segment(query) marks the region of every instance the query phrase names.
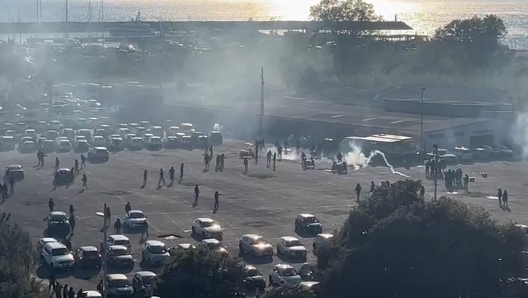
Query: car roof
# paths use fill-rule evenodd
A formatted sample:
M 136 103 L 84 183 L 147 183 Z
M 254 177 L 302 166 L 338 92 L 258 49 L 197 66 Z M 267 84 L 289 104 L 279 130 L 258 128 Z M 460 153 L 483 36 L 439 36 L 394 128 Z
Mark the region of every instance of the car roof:
M 304 214 L 300 214 L 298 215 L 305 218 L 316 217 L 312 214 L 302 213 Z
M 283 269 L 287 269 L 292 268 L 294 267 L 289 264 L 280 263 L 282 264 L 278 264 L 274 266 L 274 268 Z
M 151 271 L 140 271 L 136 272 L 136 274 L 141 276 L 142 277 L 155 277 L 157 276 L 156 273 L 155 273 Z
M 91 251 L 98 251 L 98 249 L 94 246 L 84 246 L 80 247 L 80 249 L 86 252 Z
M 123 274 L 109 274 L 108 277 L 108 279 L 115 280 L 128 280 L 128 278 Z
M 87 297 L 102 297 L 102 295 L 97 291 L 93 290 L 89 290 L 87 291 L 83 291 L 83 295 L 85 295 Z
M 27 129 L 24 131 L 29 132 L 33 132 L 36 130 L 32 129 Z
M 252 239 L 256 239 L 263 238 L 263 236 L 255 234 L 246 234 L 244 235 L 243 236 L 243 237 L 247 237 Z
M 144 214 L 144 212 L 140 210 L 130 210 L 129 213 L 139 213 Z
M 129 241 L 129 238 L 123 235 L 110 235 L 109 238 L 111 238 L 115 240 L 125 240 Z
M 328 233 L 320 233 L 322 234 L 318 234 L 317 236 L 328 239 L 329 238 L 335 237 L 333 236 L 335 235 Z
M 64 248 L 65 248 L 67 247 L 63 244 L 59 242 L 50 242 L 46 243 L 46 245 L 47 246 L 51 249 Z
M 199 220 L 203 222 L 211 222 L 215 221 L 211 218 L 198 218 L 195 220 Z
M 104 137 L 102 136 L 94 136 L 94 139 L 104 139 Z
M 107 150 L 107 148 L 105 147 L 94 147 L 95 150 Z
M 160 137 L 158 136 L 152 136 L 151 139 L 160 139 Z
M 176 245 L 181 247 L 184 248 L 189 248 L 195 245 L 191 243 L 179 243 L 181 244 Z
M 149 240 L 145 242 L 147 243 L 145 244 L 152 246 L 165 246 L 165 243 L 161 242 L 163 241 L 153 240 Z
M 34 144 L 34 142 L 32 141 L 24 141 L 24 144 Z
M 133 137 L 132 140 L 142 140 L 142 138 L 140 137 Z
M 201 241 L 208 244 L 212 243 L 216 244 L 217 243 L 222 243 L 218 240 L 213 238 L 209 239 L 204 239 Z
M 40 238 L 39 241 L 45 243 L 54 242 L 58 242 L 57 239 L 48 237 L 43 237 L 45 238 Z
M 290 236 L 285 236 L 280 238 L 288 242 L 293 241 L 298 241 L 298 238 Z
M 177 141 L 177 137 L 175 136 L 167 136 L 167 139 L 172 140 L 172 139 L 176 139 Z
M 66 213 L 61 211 L 53 211 L 49 213 L 51 214 L 49 215 L 62 215 L 66 216 Z
M 246 264 L 245 266 L 245 270 L 247 271 L 252 270 L 258 270 L 255 266 Z
M 122 245 L 112 245 L 107 248 L 110 250 L 128 250 L 128 248 Z
M 8 168 L 22 168 L 22 166 L 20 165 L 9 165 Z
M 70 169 L 66 168 L 61 168 L 60 167 L 59 172 L 67 172 L 65 171 L 70 172 Z

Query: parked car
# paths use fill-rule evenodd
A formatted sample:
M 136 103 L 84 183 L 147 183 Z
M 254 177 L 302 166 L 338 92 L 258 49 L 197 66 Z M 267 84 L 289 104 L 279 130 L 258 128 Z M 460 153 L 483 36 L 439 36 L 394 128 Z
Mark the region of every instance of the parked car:
M 112 245 L 107 248 L 107 253 L 109 264 L 115 267 L 126 267 L 133 266 L 134 264 L 134 260 L 131 253 L 126 246 L 120 245 Z
M 91 160 L 95 160 L 108 161 L 109 159 L 109 153 L 107 148 L 105 147 L 92 147 L 88 152 L 88 159 Z
M 501 156 L 505 158 L 509 158 L 513 157 L 514 153 L 513 150 L 512 150 L 507 147 L 503 145 L 499 145 L 494 148 L 499 151 Z
M 307 254 L 306 248 L 305 248 L 303 243 L 296 238 L 289 236 L 281 237 L 277 242 L 277 254 L 282 254 L 287 257 L 292 258 L 302 258 L 300 259 L 306 258 Z
M 196 246 L 190 243 L 181 243 L 169 249 L 169 254 L 172 256 L 177 254 L 177 253 L 185 251 L 191 249 L 195 249 L 196 247 Z
M 107 277 L 108 293 L 107 291 L 108 296 L 113 298 L 120 297 L 131 297 L 133 294 L 133 288 L 130 283 L 127 277 L 123 274 L 109 274 Z
M 248 253 L 257 257 L 265 256 L 266 257 L 273 257 L 273 248 L 271 244 L 265 240 L 262 236 L 254 234 L 246 234 L 241 237 L 239 241 L 239 250 L 240 254 Z
M 323 234 L 318 234 L 313 240 L 313 250 L 314 254 L 316 254 L 318 249 L 322 247 L 325 247 L 329 245 L 329 243 L 334 236 L 333 234 L 325 233 L 321 233 Z
M 302 282 L 302 278 L 298 273 L 291 265 L 287 264 L 276 264 L 273 268 L 269 276 L 269 286 L 276 285 L 278 286 L 287 285 L 291 286 L 300 284 Z
M 204 239 L 211 238 L 216 238 L 221 241 L 223 235 L 223 231 L 221 227 L 217 222 L 210 218 L 198 218 L 193 222 L 192 229 L 192 233 L 197 235 L 201 235 Z
M 125 214 L 125 224 L 128 228 L 133 229 L 143 228 L 147 219 L 143 212 L 140 210 L 131 210 Z
M 245 271 L 244 284 L 246 292 L 247 293 L 253 293 L 258 288 L 260 292 L 264 292 L 266 286 L 266 282 L 264 277 L 263 276 L 255 266 L 249 265 L 245 265 Z
M 209 141 L 210 145 L 217 146 L 221 145 L 223 142 L 223 137 L 220 131 L 212 131 L 210 132 L 209 133 Z
M 47 218 L 47 231 L 49 235 L 54 236 L 58 236 L 58 238 L 69 235 L 71 228 L 70 224 L 69 219 L 65 212 L 59 211 L 51 211 Z
M 296 218 L 294 223 L 295 229 L 296 231 L 300 231 L 306 233 L 317 234 L 322 233 L 323 228 L 320 222 L 314 215 L 310 214 L 299 214 Z
M 490 153 L 485 149 L 481 147 L 479 147 L 471 149 L 475 160 L 489 160 L 490 158 Z
M 481 147 L 489 153 L 490 158 L 499 158 L 501 155 L 501 151 L 494 148 L 488 145 L 482 145 Z
M 160 241 L 154 240 L 149 240 L 145 242 L 144 247 L 142 253 L 142 259 L 146 262 L 153 266 L 161 266 L 170 256 L 170 255 L 164 243 Z
M 25 176 L 23 167 L 20 165 L 9 165 L 11 166 L 6 167 L 5 175 L 6 177 L 9 172 L 9 177 L 14 179 L 16 181 L 24 179 Z
M 53 242 L 58 242 L 55 238 L 47 237 L 43 237 L 45 238 L 40 238 L 37 243 L 37 252 L 39 256 L 42 256 L 42 251 L 45 245 L 45 244 Z
M 74 257 L 77 265 L 82 269 L 91 268 L 101 268 L 102 263 L 102 259 L 101 255 L 98 250 L 96 246 L 82 246 L 77 249 L 74 253 Z
M 48 265 L 53 269 L 68 269 L 73 267 L 75 263 L 74 257 L 64 244 L 57 242 L 52 242 L 45 244 L 42 254 L 44 261 Z
M 473 155 L 472 151 L 468 148 L 464 147 L 455 147 L 454 152 L 454 153 L 459 161 L 466 162 L 472 161 L 473 159 Z
M 73 180 L 73 174 L 70 169 L 66 168 L 61 168 L 56 171 L 56 172 L 54 180 L 55 185 L 71 184 Z

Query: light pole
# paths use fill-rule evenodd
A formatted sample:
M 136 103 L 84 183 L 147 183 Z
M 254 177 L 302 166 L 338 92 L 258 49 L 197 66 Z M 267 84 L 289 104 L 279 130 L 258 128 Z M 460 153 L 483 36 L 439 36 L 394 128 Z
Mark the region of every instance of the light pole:
M 437 199 L 437 182 L 438 164 L 438 147 L 435 143 L 433 146 L 434 162 L 434 201 L 438 200 Z
M 423 136 L 423 110 L 424 98 L 424 94 L 425 88 L 421 88 L 421 95 L 420 112 L 420 132 L 421 144 L 423 150 L 425 148 L 423 148 L 425 144 Z
M 108 220 L 106 211 L 107 207 L 106 203 L 105 202 L 103 212 L 97 212 L 96 215 L 104 218 L 103 219 L 104 224 L 102 234 L 103 232 L 103 245 L 102 258 L 103 280 L 103 298 L 107 298 L 107 254 L 106 256 L 107 248 L 107 220 Z

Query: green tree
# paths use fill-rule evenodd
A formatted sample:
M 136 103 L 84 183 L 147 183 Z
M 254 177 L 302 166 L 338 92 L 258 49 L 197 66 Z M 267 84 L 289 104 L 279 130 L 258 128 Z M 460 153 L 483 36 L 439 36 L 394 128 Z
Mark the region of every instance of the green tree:
M 373 5 L 362 0 L 321 0 L 321 2 L 310 7 L 310 16 L 313 20 L 320 21 L 360 21 L 364 22 L 379 21 L 383 18 L 376 14 Z
M 477 297 L 482 298 L 503 297 L 507 279 L 517 276 L 522 272 L 524 265 L 522 256 L 523 238 L 521 231 L 511 223 L 501 224 L 491 219 L 489 214 L 481 208 L 471 207 L 452 199 L 442 198 L 435 202 L 421 201 L 417 195 L 420 181 L 400 181 L 390 186 L 376 189 L 371 198 L 361 203 L 351 211 L 349 217 L 337 235 L 332 247 L 318 252 L 320 268 L 324 270 L 321 279 L 321 289 L 327 297 L 420 297 L 440 298 Z
M 208 251 L 201 248 L 185 251 L 174 256 L 161 268 L 160 278 L 157 289 L 161 297 L 212 298 L 221 298 L 236 297 L 241 295 L 243 288 L 244 266 L 239 259 Z
M 278 287 L 268 289 L 260 298 L 318 298 L 313 292 L 309 290 L 304 287 L 298 286 L 284 286 Z
M 0 218 L 0 297 L 7 298 L 34 298 L 45 297 L 41 292 L 41 283 L 32 278 L 34 254 L 32 243 L 29 234 L 21 229 L 19 226 L 9 221 L 9 215 L 3 213 Z
M 507 35 L 507 30 L 502 19 L 495 15 L 488 15 L 482 18 L 477 16 L 463 20 L 457 19 L 436 30 L 433 39 L 443 45 L 440 50 L 445 55 L 451 55 L 459 59 L 459 61 L 465 63 L 461 66 L 484 67 L 489 66 L 490 62 L 494 58 L 507 58 L 507 48 L 501 45 L 501 40 Z

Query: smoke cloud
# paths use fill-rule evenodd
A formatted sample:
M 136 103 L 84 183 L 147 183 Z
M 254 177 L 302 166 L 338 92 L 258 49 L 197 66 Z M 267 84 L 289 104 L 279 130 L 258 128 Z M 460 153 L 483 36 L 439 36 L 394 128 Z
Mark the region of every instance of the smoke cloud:
M 381 156 L 385 164 L 390 170 L 392 174 L 399 175 L 406 178 L 411 178 L 407 175 L 395 170 L 393 166 L 389 163 L 384 153 L 378 150 L 374 150 L 370 152 L 369 156 L 365 156 L 360 147 L 353 144 L 349 144 L 351 151 L 348 152 L 344 157 L 348 165 L 352 166 L 357 170 L 368 167 L 374 157 L 378 155 Z

